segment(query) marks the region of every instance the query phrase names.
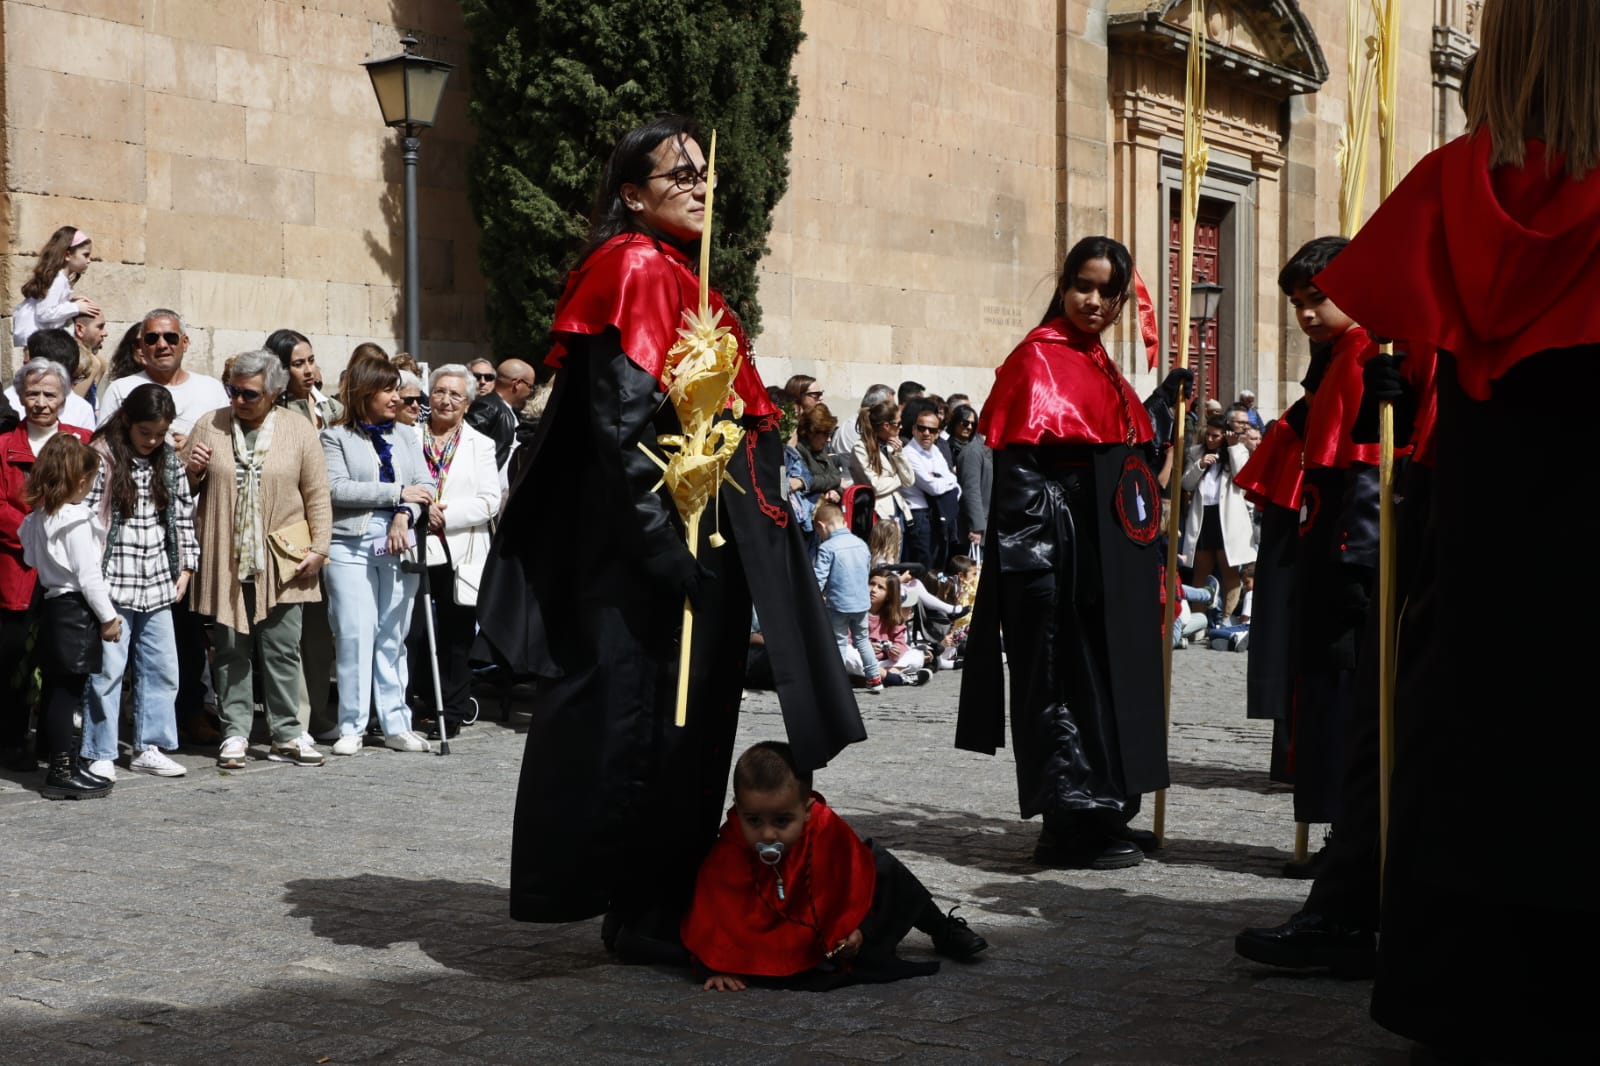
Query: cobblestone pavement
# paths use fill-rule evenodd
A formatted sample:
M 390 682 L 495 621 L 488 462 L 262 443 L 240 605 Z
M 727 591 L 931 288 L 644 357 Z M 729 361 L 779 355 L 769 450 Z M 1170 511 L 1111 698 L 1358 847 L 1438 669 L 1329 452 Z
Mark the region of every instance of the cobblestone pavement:
M 1268 732 L 1242 715 L 1245 656 L 1194 649 L 1179 653 L 1167 848 L 1136 869 L 1101 873 L 1040 870 L 1028 862 L 1038 825 L 1018 822 L 1010 757 L 983 758 L 951 748 L 958 674 L 940 674 L 925 688 L 892 690 L 865 706 L 871 735 L 819 776 L 818 786 L 856 828 L 894 849 L 947 905 L 956 903 L 993 945 L 974 965 L 947 964 L 936 977 L 825 993 L 704 993 L 681 973 L 611 964 L 598 941 L 598 922 L 536 927 L 507 920 L 505 897 L 511 816 L 522 738 L 514 727 L 483 723 L 467 729 L 447 759 L 370 749 L 317 770 L 261 761 L 233 774 L 215 769 L 206 751 L 181 753 L 190 775 L 170 781 L 124 773 L 108 800 L 43 802 L 19 774 L 0 779 L 0 1062 L 38 1064 L 544 1063 L 773 1062 L 1403 1063 L 1403 1042 L 1374 1026 L 1365 1012 L 1369 985 L 1267 972 L 1234 957 L 1231 937 L 1246 924 L 1276 923 L 1297 908 L 1306 885 L 1276 876 L 1293 843 L 1289 796 L 1266 782 Z M 782 734 L 775 698 L 752 693 L 741 729 L 746 742 Z M 902 952 L 927 957 L 927 940 L 913 932 Z

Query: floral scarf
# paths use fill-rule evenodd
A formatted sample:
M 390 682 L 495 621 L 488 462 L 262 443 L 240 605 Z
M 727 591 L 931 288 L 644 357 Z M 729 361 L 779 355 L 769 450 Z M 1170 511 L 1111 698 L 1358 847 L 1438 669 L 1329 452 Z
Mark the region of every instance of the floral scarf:
M 430 473 L 436 484 L 436 498 L 442 498 L 444 486 L 461 438 L 461 428 L 459 424 L 442 446 L 437 444 L 430 430 L 425 434 L 423 452 Z
M 235 416 L 232 422 L 232 435 L 235 469 L 234 545 L 237 577 L 242 582 L 252 581 L 267 568 L 263 505 L 261 499 L 261 475 L 271 445 L 277 411 L 272 409 L 267 415 L 257 432 L 254 448 L 247 444 L 245 431 Z

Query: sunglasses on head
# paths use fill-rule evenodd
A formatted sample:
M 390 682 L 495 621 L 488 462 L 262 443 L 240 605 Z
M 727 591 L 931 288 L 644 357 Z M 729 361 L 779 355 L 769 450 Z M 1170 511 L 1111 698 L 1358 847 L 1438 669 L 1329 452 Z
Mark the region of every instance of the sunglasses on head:
M 242 399 L 248 403 L 256 403 L 265 395 L 259 390 L 240 388 L 230 383 L 225 386 L 225 390 L 230 399 Z
M 176 332 L 150 332 L 143 335 L 143 343 L 147 346 L 152 346 L 164 339 L 168 345 L 176 346 L 182 339 L 180 334 Z

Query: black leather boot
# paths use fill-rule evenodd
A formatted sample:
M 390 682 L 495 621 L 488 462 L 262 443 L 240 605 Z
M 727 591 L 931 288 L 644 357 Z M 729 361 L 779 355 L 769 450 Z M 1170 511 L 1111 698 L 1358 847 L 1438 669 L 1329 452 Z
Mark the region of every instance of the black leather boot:
M 48 799 L 78 799 L 103 797 L 111 791 L 112 784 L 99 777 L 86 775 L 78 766 L 76 756 L 70 752 L 56 752 L 49 755 L 49 765 L 41 795 Z

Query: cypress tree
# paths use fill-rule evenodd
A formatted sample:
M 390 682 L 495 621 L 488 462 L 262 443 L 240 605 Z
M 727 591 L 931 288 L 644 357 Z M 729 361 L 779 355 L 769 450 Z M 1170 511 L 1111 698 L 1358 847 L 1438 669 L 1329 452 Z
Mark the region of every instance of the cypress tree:
M 694 116 L 708 137 L 717 130 L 719 183 L 715 206 L 712 278 L 753 336 L 760 329 L 756 273 L 771 229 L 771 213 L 787 187 L 790 125 L 799 97 L 791 63 L 802 36 L 799 0 L 462 0 L 471 43 L 472 113 L 479 134 L 469 173 L 469 191 L 482 230 L 481 263 L 488 282 L 487 313 L 497 355 L 540 355 L 546 342 L 556 299 L 588 228 L 595 190 L 611 147 L 622 133 L 664 110 Z

